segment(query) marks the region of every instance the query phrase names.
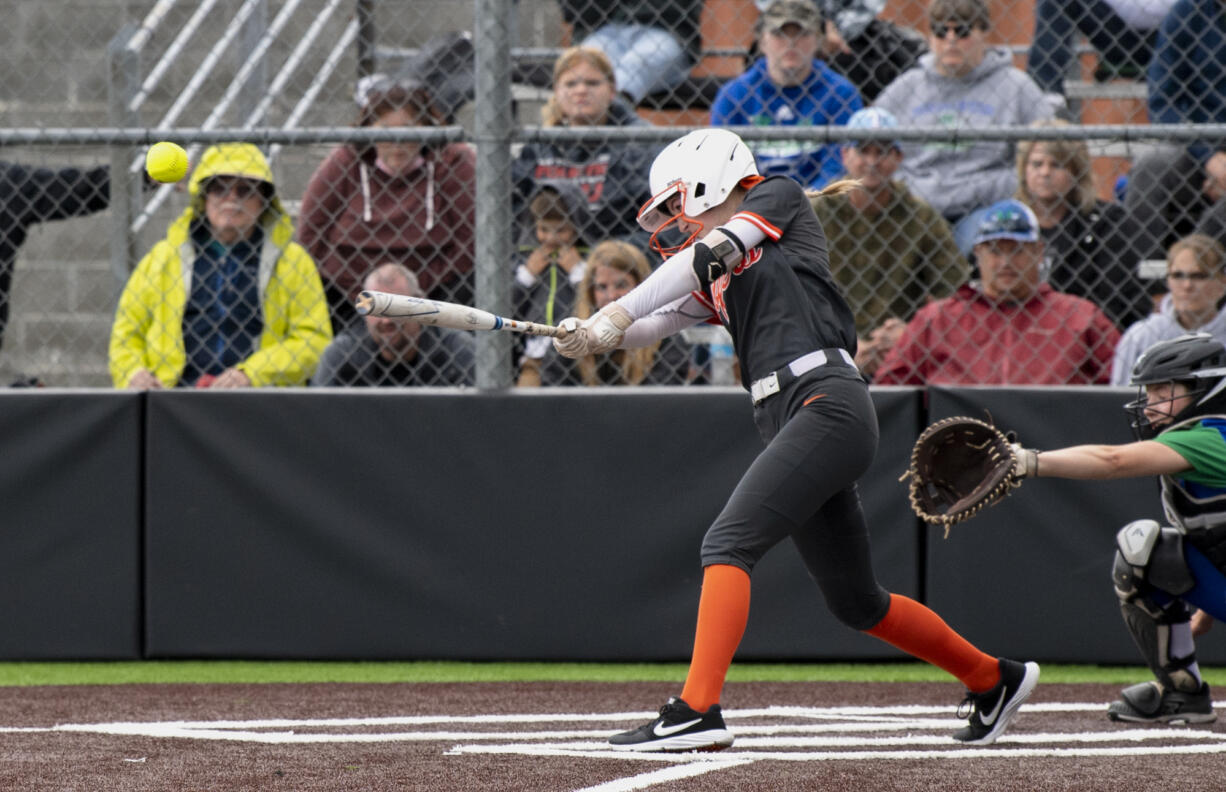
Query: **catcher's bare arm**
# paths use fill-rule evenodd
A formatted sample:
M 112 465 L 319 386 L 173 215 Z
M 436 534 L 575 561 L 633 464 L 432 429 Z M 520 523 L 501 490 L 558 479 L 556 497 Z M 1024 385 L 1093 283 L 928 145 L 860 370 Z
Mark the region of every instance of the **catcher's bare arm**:
M 361 292 L 355 303 L 357 314 L 406 319 L 420 323 L 463 330 L 501 330 L 536 335 L 563 338 L 570 334 L 567 329 L 537 323 L 505 318 L 483 310 L 458 304 L 411 296 L 368 290 Z
M 1044 477 L 1075 479 L 1095 479 L 1100 480 L 1176 474 L 1193 468 L 1178 451 L 1162 443 L 1147 440 L 1119 445 L 1081 445 L 1046 451 L 1029 451 L 1035 458 L 1034 470 L 1028 474 Z

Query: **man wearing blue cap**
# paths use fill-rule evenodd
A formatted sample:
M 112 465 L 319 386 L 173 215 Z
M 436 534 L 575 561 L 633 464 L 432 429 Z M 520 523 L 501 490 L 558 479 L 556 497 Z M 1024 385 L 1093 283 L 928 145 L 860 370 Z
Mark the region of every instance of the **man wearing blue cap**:
M 1010 199 L 989 206 L 974 238 L 974 251 L 982 279 L 964 284 L 950 297 L 923 306 L 905 328 L 897 344 L 887 354 L 874 380 L 875 384 L 927 385 L 932 384 L 976 385 L 1107 384 L 1119 331 L 1107 316 L 1091 301 L 1056 291 L 1043 279 L 1044 246 L 1035 214 L 1022 202 Z
M 898 140 L 875 138 L 845 141 L 840 153 L 847 176 L 859 181 L 862 188 L 838 195 L 811 196 L 811 203 L 827 235 L 831 269 L 853 311 L 859 338 L 856 361 L 862 373 L 870 378 L 914 311 L 929 300 L 949 295 L 969 278 L 969 267 L 956 246 L 948 224 L 933 207 L 912 193 L 903 183 L 893 178 L 904 157 Z M 848 121 L 848 127 L 858 129 L 894 129 L 899 123 L 889 111 L 873 107 L 857 111 Z

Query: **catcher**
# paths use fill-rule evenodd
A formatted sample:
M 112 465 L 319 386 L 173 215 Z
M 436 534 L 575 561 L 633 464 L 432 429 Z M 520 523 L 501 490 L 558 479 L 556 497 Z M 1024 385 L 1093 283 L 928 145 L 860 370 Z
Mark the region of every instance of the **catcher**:
M 1194 637 L 1208 631 L 1213 619 L 1226 617 L 1226 346 L 1201 332 L 1160 342 L 1147 349 L 1134 365 L 1130 383 L 1139 387 L 1138 398 L 1126 405 L 1137 442 L 1120 445 L 1082 445 L 1047 451 L 1026 450 L 1015 444 L 1003 454 L 1008 470 L 1004 492 L 1024 478 L 1111 479 L 1159 475 L 1167 526 L 1146 518 L 1132 522 L 1118 531 L 1113 580 L 1125 623 L 1156 680 L 1127 687 L 1107 711 L 1110 720 L 1151 723 L 1206 723 L 1215 719 L 1209 688 L 1201 676 L 1195 657 Z M 913 463 L 912 499 L 917 511 L 932 506 L 932 514 L 920 515 L 933 522 L 955 521 L 967 506 L 952 506 L 953 490 L 943 495 Z M 983 476 L 984 486 L 968 498 L 984 497 L 986 505 L 1004 496 L 998 486 L 989 483 L 1000 473 L 992 462 L 966 455 L 968 477 Z M 915 458 L 941 453 L 921 450 L 918 443 Z

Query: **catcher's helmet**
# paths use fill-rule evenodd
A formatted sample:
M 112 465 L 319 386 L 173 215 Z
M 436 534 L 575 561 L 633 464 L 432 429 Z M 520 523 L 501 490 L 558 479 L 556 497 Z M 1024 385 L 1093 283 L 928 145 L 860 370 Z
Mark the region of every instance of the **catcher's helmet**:
M 1149 347 L 1138 359 L 1132 369 L 1131 384 L 1139 387 L 1138 398 L 1124 406 L 1132 416 L 1132 428 L 1140 439 L 1150 439 L 1158 433 L 1145 414 L 1145 407 L 1153 408 L 1157 404 L 1147 404 L 1145 385 L 1173 382 L 1184 383 L 1188 388 L 1188 395 L 1197 397 L 1193 403 L 1172 417 L 1173 423 L 1204 414 L 1216 412 L 1226 407 L 1226 347 L 1207 333 L 1193 333 L 1157 343 Z
M 743 179 L 758 175 L 753 154 L 739 136 L 725 129 L 710 128 L 693 131 L 670 143 L 657 155 L 650 169 L 649 180 L 652 197 L 639 211 L 637 219 L 641 227 L 652 233 L 652 244 L 667 254 L 655 240 L 659 232 L 682 216 L 691 219 L 724 202 Z M 666 203 L 678 193 L 682 197 L 680 215 L 669 214 Z M 701 232 L 701 228 L 671 252 L 686 246 Z

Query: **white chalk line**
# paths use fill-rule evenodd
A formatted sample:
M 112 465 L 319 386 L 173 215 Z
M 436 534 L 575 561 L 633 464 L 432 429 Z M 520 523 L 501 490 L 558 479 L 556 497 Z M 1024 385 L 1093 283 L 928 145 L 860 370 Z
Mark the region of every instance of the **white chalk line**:
M 69 730 L 88 731 L 99 728 L 118 733 L 124 730 L 152 729 L 185 730 L 207 729 L 228 730 L 232 729 L 373 728 L 392 726 L 416 726 L 469 724 L 606 723 L 614 727 L 656 717 L 654 710 L 606 713 L 552 713 L 390 716 L 316 719 L 257 719 L 235 720 L 126 722 L 63 724 L 50 727 L 0 727 L 0 733 Z M 815 707 L 775 705 L 763 708 L 731 709 L 722 712 L 726 720 L 733 721 L 761 718 L 810 718 L 815 719 L 860 718 L 870 730 L 874 722 L 892 721 L 947 726 L 953 707 L 946 705 L 912 705 Z M 1022 712 L 1084 712 L 1105 711 L 1106 705 L 1098 702 L 1029 703 L 1023 706 Z M 779 730 L 806 730 L 823 728 L 813 724 L 764 727 Z M 942 715 L 946 718 L 931 721 L 915 719 L 915 715 Z M 828 728 L 838 730 L 849 728 L 845 724 Z M 741 726 L 738 733 L 752 727 Z M 1215 706 L 1226 707 L 1226 703 Z
M 334 729 L 409 726 L 461 725 L 494 726 L 524 723 L 604 723 L 614 728 L 656 716 L 655 712 L 637 711 L 633 712 L 543 712 L 539 714 L 473 715 L 409 715 L 374 717 L 315 718 L 251 718 L 247 720 L 183 721 L 121 721 L 90 723 L 62 723 L 52 727 L 0 726 L 0 733 L 67 731 L 154 735 L 186 733 L 248 733 L 261 729 L 282 729 L 281 734 L 295 734 L 294 729 L 325 728 Z M 763 734 L 868 731 L 908 728 L 943 728 L 960 723 L 960 719 L 950 715 L 954 707 L 923 705 L 891 705 L 887 706 L 837 706 L 833 707 L 775 706 L 722 711 L 728 722 L 760 720 L 764 718 L 811 718 L 818 721 L 840 720 L 836 723 L 742 723 L 736 727 L 737 734 Z M 467 732 L 447 731 L 397 732 L 397 739 L 411 733 L 445 740 L 448 736 L 480 738 L 578 737 L 588 732 L 551 730 L 546 732 Z M 1043 703 L 1022 705 L 1021 712 L 1106 712 L 1106 705 L 1099 703 Z M 924 718 L 917 715 L 938 715 L 943 717 Z M 348 737 L 344 733 L 332 737 Z
M 717 760 L 701 754 L 675 754 L 616 752 L 606 750 L 569 750 L 537 745 L 458 746 L 447 754 L 510 754 L 538 756 L 668 762 L 717 762 L 737 760 L 752 761 L 857 761 L 883 759 L 889 760 L 1016 758 L 1071 758 L 1186 754 L 1226 754 L 1226 742 L 1177 746 L 1126 746 L 1086 748 L 1007 748 L 999 742 L 993 746 L 978 748 L 955 748 L 935 751 L 913 750 L 878 751 L 784 751 L 766 752 L 720 751 Z
M 574 792 L 631 792 L 660 784 L 691 777 L 752 762 L 754 760 L 735 760 L 729 761 L 721 759 L 702 763 L 682 764 L 629 777 L 615 780 L 582 789 Z
M 580 741 L 568 747 L 583 750 L 603 745 L 610 732 L 654 715 L 649 712 L 614 713 L 556 713 L 484 715 L 422 715 L 385 717 L 126 722 L 57 724 L 51 727 L 0 727 L 0 733 L 62 732 L 273 743 L 421 741 L 450 742 L 508 742 L 521 749 L 528 741 L 550 741 L 554 744 L 534 747 L 560 749 L 559 741 Z M 949 706 L 893 705 L 878 707 L 826 707 L 772 706 L 764 708 L 726 710 L 725 719 L 734 723 L 738 747 L 845 747 L 871 745 L 950 745 L 947 732 L 963 722 L 951 716 Z M 1073 743 L 1183 739 L 1226 743 L 1226 736 L 1204 730 L 1160 727 L 1071 734 L 1007 735 L 1000 742 Z M 1037 703 L 1024 705 L 1021 713 L 1068 712 L 1104 712 L 1102 703 Z M 556 729 L 523 731 L 481 730 L 470 727 L 545 723 L 605 724 L 599 729 Z M 391 727 L 435 726 L 470 726 L 466 729 L 387 730 Z M 763 723 L 763 719 L 803 719 L 802 723 Z M 940 735 L 909 734 L 916 730 L 940 730 Z M 902 736 L 867 736 L 906 731 Z M 944 717 L 916 717 L 939 714 Z
M 325 728 L 372 728 L 397 726 L 459 725 L 463 724 L 606 723 L 617 729 L 626 723 L 650 719 L 658 715 L 653 710 L 609 713 L 534 713 L 512 714 L 391 716 L 318 719 L 257 719 L 235 720 L 130 722 L 87 724 L 64 724 L 51 727 L 0 727 L 0 733 L 30 731 L 107 729 L 121 734 L 123 729 L 241 730 Z M 946 705 L 909 705 L 812 707 L 777 705 L 761 708 L 724 710 L 724 718 L 729 721 L 763 718 L 860 719 L 865 725 L 851 728 L 871 729 L 873 723 L 895 721 L 936 726 L 947 726 L 953 707 Z M 1107 706 L 1099 702 L 1029 703 L 1023 706 L 1022 712 L 1104 712 Z M 806 730 L 822 728 L 811 724 L 767 727 L 779 730 Z M 945 715 L 941 720 L 918 720 L 917 715 Z M 850 727 L 846 723 L 829 727 L 832 731 L 845 730 Z M 750 727 L 738 727 L 738 734 Z
M 601 746 L 610 729 L 562 729 L 522 731 L 439 730 L 343 732 L 347 728 L 378 729 L 393 726 L 462 725 L 496 725 L 538 723 L 602 723 L 616 729 L 632 721 L 650 717 L 652 713 L 562 713 L 460 716 L 438 715 L 321 719 L 275 719 L 82 723 L 57 724 L 51 727 L 0 727 L 0 733 L 71 732 L 119 735 L 270 742 L 381 741 L 509 741 L 519 744 L 529 740 L 596 740 Z M 739 746 L 830 746 L 922 744 L 949 744 L 948 735 L 860 736 L 837 736 L 849 734 L 907 732 L 918 729 L 946 730 L 962 723 L 949 715 L 950 708 L 911 705 L 885 707 L 837 707 L 823 708 L 783 706 L 725 711 L 726 720 L 734 722 L 768 718 L 846 719 L 839 723 L 821 722 L 777 724 L 750 722 L 738 723 L 735 732 Z M 1000 742 L 1071 742 L 1146 741 L 1160 739 L 1192 739 L 1226 743 L 1226 735 L 1198 729 L 1153 727 L 1097 732 L 1007 735 Z M 1064 712 L 1102 712 L 1105 706 L 1099 703 L 1025 704 L 1021 713 Z M 916 718 L 918 713 L 942 713 L 944 718 Z

